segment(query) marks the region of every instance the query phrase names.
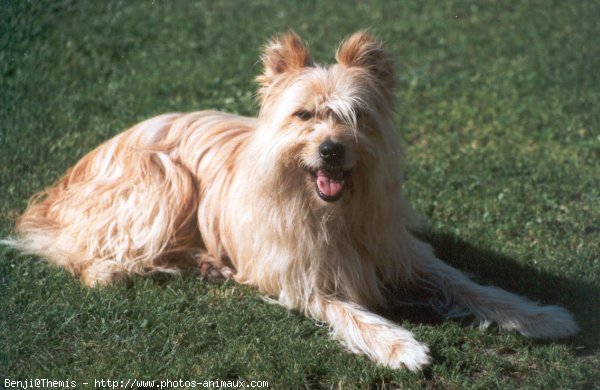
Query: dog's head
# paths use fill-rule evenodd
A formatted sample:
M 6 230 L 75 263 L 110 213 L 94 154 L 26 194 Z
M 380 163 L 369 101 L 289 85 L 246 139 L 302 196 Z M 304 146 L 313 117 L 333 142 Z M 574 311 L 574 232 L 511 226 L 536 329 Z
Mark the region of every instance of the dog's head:
M 373 186 L 375 175 L 381 175 L 387 168 L 384 162 L 398 152 L 393 134 L 392 116 L 394 73 L 390 58 L 379 42 L 366 32 L 358 32 L 346 39 L 340 46 L 336 54 L 337 63 L 329 66 L 321 66 L 314 63 L 307 48 L 296 34 L 290 33 L 277 37 L 268 44 L 263 55 L 264 71 L 258 78 L 260 84 L 259 97 L 260 103 L 259 124 L 262 152 L 278 169 L 278 180 L 304 184 L 316 202 L 325 205 L 352 198 L 357 192 Z

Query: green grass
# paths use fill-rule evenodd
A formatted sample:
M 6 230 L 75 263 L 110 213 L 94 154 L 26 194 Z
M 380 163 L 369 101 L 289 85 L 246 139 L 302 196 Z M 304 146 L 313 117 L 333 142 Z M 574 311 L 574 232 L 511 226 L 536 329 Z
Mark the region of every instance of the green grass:
M 430 313 L 397 313 L 397 320 L 430 346 L 436 361 L 428 370 L 415 374 L 382 368 L 361 357 L 349 354 L 327 337 L 327 329 L 299 315 L 267 303 L 253 290 L 230 283 L 216 286 L 191 277 L 135 279 L 130 283 L 104 289 L 86 289 L 64 272 L 0 246 L 0 378 L 105 379 L 225 379 L 268 380 L 272 388 L 320 388 L 384 386 L 447 388 L 590 388 L 600 384 L 600 54 L 600 4 L 596 1 L 482 1 L 346 2 L 120 1 L 0 1 L 0 236 L 12 235 L 14 218 L 25 208 L 28 196 L 50 184 L 92 147 L 140 120 L 164 112 L 211 108 L 253 115 L 257 109 L 253 99 L 260 47 L 270 35 L 293 28 L 308 40 L 318 61 L 331 61 L 336 43 L 358 28 L 372 27 L 396 58 L 398 73 L 398 125 L 409 151 L 407 193 L 414 205 L 432 221 L 427 236 L 441 258 L 473 275 L 480 282 L 494 284 L 545 303 L 561 304 L 574 312 L 583 332 L 570 340 L 537 343 L 511 333 L 470 328 L 465 323 L 433 321 Z

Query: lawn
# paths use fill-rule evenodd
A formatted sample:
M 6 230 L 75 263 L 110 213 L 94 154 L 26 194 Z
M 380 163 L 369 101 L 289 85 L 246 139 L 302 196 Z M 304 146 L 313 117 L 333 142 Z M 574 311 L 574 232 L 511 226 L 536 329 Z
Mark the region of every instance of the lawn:
M 344 351 L 322 325 L 264 301 L 255 290 L 232 283 L 212 284 L 190 276 L 141 278 L 109 288 L 87 289 L 67 273 L 0 246 L 0 379 L 34 379 L 76 380 L 79 388 L 92 387 L 94 379 L 197 380 L 236 379 L 268 381 L 270 388 L 363 388 L 367 387 L 442 388 L 592 388 L 600 384 L 600 63 L 600 3 L 596 1 L 409 1 L 247 1 L 0 1 L 0 238 L 14 233 L 14 221 L 33 193 L 50 184 L 95 145 L 142 119 L 165 112 L 210 108 L 250 115 L 258 111 L 254 98 L 261 46 L 272 34 L 293 29 L 308 41 L 316 61 L 331 62 L 336 44 L 353 31 L 369 26 L 395 56 L 398 73 L 397 125 L 408 151 L 406 191 L 414 206 L 431 221 L 425 236 L 442 259 L 470 273 L 477 281 L 498 286 L 548 304 L 560 304 L 574 313 L 582 331 L 571 339 L 537 343 L 513 333 L 470 327 L 468 322 L 441 321 L 425 310 L 408 309 L 391 315 L 430 346 L 435 360 L 432 366 L 419 374 L 391 370 Z

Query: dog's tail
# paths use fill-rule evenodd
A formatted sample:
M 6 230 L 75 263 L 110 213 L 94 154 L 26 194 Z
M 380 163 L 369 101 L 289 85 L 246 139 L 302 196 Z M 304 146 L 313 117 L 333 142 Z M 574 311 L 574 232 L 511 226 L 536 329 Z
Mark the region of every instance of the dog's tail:
M 65 259 L 68 251 L 60 250 L 60 246 L 57 245 L 60 231 L 58 222 L 49 217 L 49 209 L 51 205 L 52 192 L 58 191 L 61 184 L 59 181 L 58 185 L 49 189 L 36 194 L 30 199 L 28 207 L 20 217 L 16 220 L 16 227 L 17 235 L 0 240 L 0 244 L 13 248 L 25 254 L 34 255 L 45 258 L 58 265 L 62 265 L 59 259 Z

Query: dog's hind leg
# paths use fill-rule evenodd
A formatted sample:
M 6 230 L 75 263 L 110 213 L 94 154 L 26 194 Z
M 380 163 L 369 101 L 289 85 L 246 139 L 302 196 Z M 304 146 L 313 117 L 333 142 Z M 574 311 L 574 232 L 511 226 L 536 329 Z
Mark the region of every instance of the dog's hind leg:
M 199 251 L 193 255 L 197 262 L 200 275 L 210 281 L 217 282 L 229 279 L 233 276 L 234 272 L 231 268 L 223 264 L 223 262 L 219 259 L 205 251 Z
M 570 336 L 576 333 L 579 329 L 571 313 L 559 306 L 543 306 L 529 300 L 496 287 L 480 285 L 472 281 L 462 273 L 436 258 L 430 245 L 413 238 L 412 247 L 414 282 L 419 286 L 441 291 L 444 295 L 450 307 L 450 313 L 468 315 L 473 314 L 482 326 L 492 322 L 497 323 L 502 329 L 515 330 L 530 338 L 549 338 Z
M 83 266 L 80 271 L 76 271 L 84 284 L 89 287 L 106 286 L 118 281 L 126 279 L 127 272 L 118 268 L 115 263 L 116 262 L 107 260 L 108 261 L 96 261 L 91 263 L 87 266 Z
M 328 323 L 333 337 L 341 342 L 352 352 L 366 355 L 374 361 L 392 368 L 399 368 L 403 366 L 412 371 L 416 371 L 429 364 L 431 360 L 427 346 L 417 341 L 412 333 L 356 304 L 345 301 L 326 298 L 314 298 L 306 309 L 309 316 Z

